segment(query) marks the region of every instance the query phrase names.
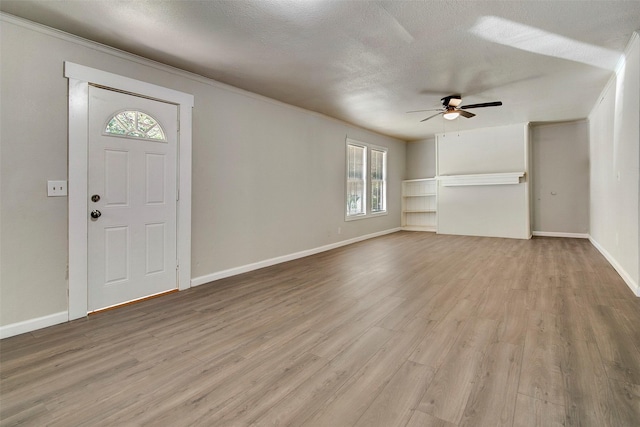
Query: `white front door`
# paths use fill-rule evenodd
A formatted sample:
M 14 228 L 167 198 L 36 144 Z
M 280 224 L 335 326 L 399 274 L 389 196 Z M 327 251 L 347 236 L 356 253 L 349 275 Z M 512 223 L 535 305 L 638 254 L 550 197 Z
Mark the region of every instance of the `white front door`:
M 171 104 L 91 86 L 89 90 L 88 185 L 87 203 L 88 227 L 88 312 L 93 311 L 177 288 L 176 233 L 178 106 Z

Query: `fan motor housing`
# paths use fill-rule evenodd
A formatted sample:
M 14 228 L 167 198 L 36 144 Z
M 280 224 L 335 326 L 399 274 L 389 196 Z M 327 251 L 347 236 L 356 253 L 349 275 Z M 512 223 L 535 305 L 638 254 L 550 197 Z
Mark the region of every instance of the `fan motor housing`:
M 441 98 L 442 103 L 445 108 L 454 107 L 458 107 L 461 103 L 461 95 L 452 95 Z

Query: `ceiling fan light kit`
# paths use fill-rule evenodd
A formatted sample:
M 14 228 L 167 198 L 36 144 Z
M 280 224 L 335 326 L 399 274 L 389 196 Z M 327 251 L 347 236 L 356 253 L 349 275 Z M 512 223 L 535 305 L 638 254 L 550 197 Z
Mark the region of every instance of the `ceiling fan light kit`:
M 453 120 L 459 117 L 460 115 L 461 114 L 457 111 L 448 111 L 444 113 L 443 114 L 443 118 L 449 120 Z
M 445 120 L 454 120 L 461 116 L 467 118 L 471 118 L 476 115 L 465 110 L 467 109 L 499 106 L 503 105 L 501 101 L 496 101 L 484 103 L 466 105 L 461 106 L 462 100 L 461 95 L 457 94 L 455 95 L 451 95 L 441 98 L 441 100 L 443 107 L 440 112 L 439 112 L 420 121 L 423 122 L 439 115 L 442 115 Z M 427 111 L 439 111 L 437 110 L 413 110 L 408 113 Z

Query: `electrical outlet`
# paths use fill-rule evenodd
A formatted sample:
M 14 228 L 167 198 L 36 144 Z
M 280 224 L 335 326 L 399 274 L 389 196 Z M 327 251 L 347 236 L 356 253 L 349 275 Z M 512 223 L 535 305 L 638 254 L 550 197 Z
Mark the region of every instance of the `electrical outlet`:
M 52 197 L 67 196 L 67 181 L 53 180 L 49 180 L 47 183 L 47 196 Z

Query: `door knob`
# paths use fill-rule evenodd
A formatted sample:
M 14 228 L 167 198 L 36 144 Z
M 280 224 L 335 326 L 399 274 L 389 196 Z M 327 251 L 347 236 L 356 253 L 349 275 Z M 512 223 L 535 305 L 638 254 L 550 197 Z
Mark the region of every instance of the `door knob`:
M 93 210 L 90 214 L 91 218 L 96 219 L 100 217 L 101 216 L 101 212 L 98 210 Z

